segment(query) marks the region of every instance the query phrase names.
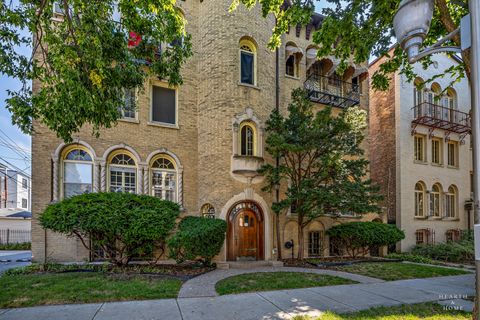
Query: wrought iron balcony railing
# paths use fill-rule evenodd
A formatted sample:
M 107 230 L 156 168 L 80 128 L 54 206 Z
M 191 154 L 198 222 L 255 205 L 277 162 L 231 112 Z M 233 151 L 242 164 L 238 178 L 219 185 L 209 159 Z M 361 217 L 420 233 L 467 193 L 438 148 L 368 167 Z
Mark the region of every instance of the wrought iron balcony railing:
M 315 74 L 311 74 L 304 83 L 304 88 L 308 91 L 309 97 L 311 101 L 327 105 L 343 108 L 351 107 L 360 103 L 360 93 L 358 85 L 340 80 L 337 78 Z
M 470 116 L 468 113 L 427 102 L 423 102 L 413 107 L 414 117 L 412 123 L 416 125 L 419 124 L 428 126 L 434 129 L 441 129 L 460 134 L 467 134 L 471 132 L 471 121 Z

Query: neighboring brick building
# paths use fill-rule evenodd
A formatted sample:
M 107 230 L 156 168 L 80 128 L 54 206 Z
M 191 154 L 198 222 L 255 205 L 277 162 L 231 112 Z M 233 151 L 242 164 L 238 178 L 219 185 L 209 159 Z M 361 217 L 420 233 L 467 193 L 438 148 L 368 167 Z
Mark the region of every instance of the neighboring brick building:
M 212 215 L 228 221 L 229 229 L 225 245 L 217 260 L 270 260 L 275 258 L 273 214 L 271 210 L 274 194 L 262 192 L 263 180 L 255 171 L 266 161 L 273 161 L 264 149 L 264 125 L 275 105 L 276 89 L 276 55 L 266 47 L 274 24 L 274 17 L 262 18 L 259 6 L 249 11 L 241 6 L 230 14 L 228 10 L 231 1 L 208 1 L 186 0 L 178 3 L 188 21 L 187 30 L 192 36 L 194 54 L 181 69 L 185 84 L 175 89 L 170 89 L 164 82 L 152 79 L 137 93 L 128 93 L 124 116 L 115 127 L 101 132 L 100 138 L 93 137 L 88 126 L 75 136 L 75 143 L 67 145 L 36 121 L 32 138 L 33 206 L 32 239 L 33 260 L 38 261 L 81 261 L 89 257 L 79 241 L 46 231 L 38 223 L 38 216 L 49 203 L 70 195 L 90 191 L 124 191 L 150 194 L 178 202 L 182 206 L 184 215 Z M 323 19 L 316 14 L 306 28 L 294 27 L 284 36 L 280 52 L 280 108 L 284 113 L 289 102 L 291 89 L 306 86 L 317 103 L 332 104 L 338 109 L 358 104 L 368 111 L 368 84 L 366 67 L 351 65 L 342 78 L 335 76 L 336 59 L 315 60 L 316 52 L 311 35 Z M 355 218 L 339 218 L 323 217 L 311 223 L 306 229 L 305 255 L 329 255 L 328 238 L 323 234 L 332 225 Z M 290 213 L 281 219 L 282 242 L 297 238 L 297 227 Z M 243 243 L 253 243 L 249 248 L 239 245 L 238 237 L 250 237 L 246 234 L 253 234 L 253 239 L 244 239 Z M 378 216 L 370 213 L 362 219 L 373 220 Z M 242 228 L 254 228 L 254 233 L 244 233 Z M 134 100 L 137 110 L 127 108 Z M 40 85 L 34 82 L 34 90 Z
M 452 79 L 447 76 L 427 84 L 420 90 L 403 75 L 397 73 L 391 75 L 391 80 L 388 90 L 383 92 L 370 89 L 370 156 L 371 178 L 381 185 L 388 222 L 396 225 L 405 232 L 406 237 L 400 244 L 400 250 L 407 251 L 418 243 L 427 243 L 442 242 L 458 238 L 460 231 L 473 226 L 473 217 L 464 207 L 471 197 L 471 182 L 472 155 L 470 145 L 470 93 L 467 80 L 463 79 L 451 85 Z M 432 68 L 425 71 L 419 63 L 413 65 L 415 72 L 421 77 L 414 80 L 417 85 L 459 62 L 442 54 L 431 57 L 435 62 Z M 372 76 L 386 58 L 382 57 L 370 63 L 369 72 Z

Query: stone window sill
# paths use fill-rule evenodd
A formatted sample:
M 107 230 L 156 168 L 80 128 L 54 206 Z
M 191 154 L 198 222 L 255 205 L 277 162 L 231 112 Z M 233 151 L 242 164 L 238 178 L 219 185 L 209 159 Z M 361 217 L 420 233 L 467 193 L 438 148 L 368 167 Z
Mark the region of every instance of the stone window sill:
M 137 119 L 129 118 L 122 118 L 118 119 L 119 122 L 132 123 L 138 124 L 141 122 Z
M 414 160 L 415 165 L 416 164 L 427 165 L 428 163 L 426 161 Z
M 259 91 L 261 90 L 257 85 L 253 85 L 240 82 L 237 84 L 240 86 L 251 88 Z
M 285 77 L 286 78 L 294 80 L 300 80 L 300 78 L 295 76 L 291 76 L 286 74 Z
M 177 124 L 173 124 L 158 122 L 150 121 L 146 124 L 150 126 L 162 127 L 172 129 L 179 129 L 179 126 Z

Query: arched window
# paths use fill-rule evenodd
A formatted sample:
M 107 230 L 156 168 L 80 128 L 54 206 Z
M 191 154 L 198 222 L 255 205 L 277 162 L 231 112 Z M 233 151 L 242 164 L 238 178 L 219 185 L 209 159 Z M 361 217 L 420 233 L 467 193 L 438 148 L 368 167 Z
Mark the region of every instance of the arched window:
M 256 132 L 254 124 L 248 121 L 245 121 L 240 126 L 240 155 L 249 156 L 256 156 L 255 148 L 256 150 Z
M 285 51 L 285 60 L 286 58 L 285 67 L 286 65 L 285 74 L 288 76 L 295 77 L 299 77 L 299 63 L 302 57 L 302 52 L 294 43 L 290 42 L 286 44 Z
M 111 155 L 108 163 L 109 171 L 109 188 L 110 192 L 115 192 L 136 193 L 136 189 L 137 179 L 136 172 L 137 170 L 135 161 L 131 155 L 124 151 L 120 151 L 115 153 Z
M 177 193 L 178 195 L 177 186 L 178 186 L 177 179 L 178 176 L 176 167 L 174 161 L 169 157 L 165 155 L 160 155 L 152 159 L 150 167 L 151 178 L 151 195 L 157 197 L 161 199 L 170 201 L 177 202 Z
M 457 196 L 456 187 L 452 185 L 448 188 L 448 192 L 445 195 L 445 217 L 451 218 L 455 218 L 456 217 L 457 205 Z
M 430 216 L 436 217 L 440 217 L 441 215 L 441 186 L 438 184 L 434 184 L 432 188 L 432 190 L 430 194 Z
M 425 213 L 425 189 L 422 183 L 421 182 L 417 182 L 415 186 L 415 217 L 424 217 Z
M 457 96 L 455 90 L 452 88 L 448 88 L 446 93 L 442 98 L 442 104 L 445 109 L 444 110 L 444 120 L 450 121 L 456 123 L 457 123 L 461 120 L 459 119 L 458 118 L 458 113 L 454 111 L 458 110 L 457 109 Z
M 240 48 L 240 82 L 244 84 L 256 85 L 256 47 L 252 41 L 246 39 L 242 39 L 239 44 Z
M 68 148 L 64 151 L 64 155 L 62 159 L 63 163 L 62 187 L 63 191 L 63 197 L 65 198 L 86 193 L 92 192 L 93 178 L 93 162 L 91 154 L 85 149 L 79 146 L 73 146 L 75 147 Z
M 215 208 L 209 203 L 205 203 L 207 204 L 202 205 L 201 209 L 201 213 L 203 217 L 214 218 L 215 218 Z
M 423 83 L 424 81 L 420 78 L 417 77 L 414 82 L 414 106 L 417 106 L 424 102 L 424 101 L 423 90 L 424 92 Z

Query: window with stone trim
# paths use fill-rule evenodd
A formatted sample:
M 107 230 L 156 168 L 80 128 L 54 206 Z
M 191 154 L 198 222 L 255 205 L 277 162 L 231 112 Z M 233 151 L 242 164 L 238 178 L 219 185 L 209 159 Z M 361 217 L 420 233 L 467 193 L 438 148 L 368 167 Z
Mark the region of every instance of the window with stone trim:
M 442 140 L 437 138 L 433 138 L 431 141 L 432 157 L 432 163 L 434 164 L 441 165 L 443 162 L 443 153 L 442 146 L 443 142 Z
M 424 217 L 425 213 L 425 188 L 422 182 L 417 182 L 415 186 L 414 208 L 415 217 Z
M 447 165 L 453 167 L 458 167 L 458 143 L 455 141 L 449 141 L 447 144 Z
M 415 161 L 424 162 L 426 161 L 425 146 L 425 136 L 416 134 L 414 137 L 414 159 Z
M 170 125 L 177 125 L 177 91 L 174 89 L 161 86 L 157 86 L 153 85 L 152 88 L 151 120 L 153 122 L 165 124 Z
M 454 218 L 456 217 L 457 207 L 457 193 L 455 185 L 451 185 L 448 189 L 448 190 L 445 194 L 445 217 L 450 218 Z
M 109 182 L 109 186 L 108 188 L 110 192 L 136 193 L 137 187 L 137 170 L 136 163 L 132 156 L 127 153 L 119 152 L 121 153 L 116 153 L 110 157 L 110 161 L 108 162 Z
M 133 120 L 137 118 L 136 99 L 135 89 L 124 89 L 123 103 L 121 107 L 120 108 L 120 112 L 123 119 L 128 119 Z
M 442 209 L 441 210 L 442 200 L 442 190 L 441 185 L 437 183 L 432 186 L 432 189 L 430 193 L 430 216 L 437 217 L 441 217 L 441 213 Z
M 215 218 L 215 208 L 209 203 L 205 203 L 201 208 L 201 215 L 204 217 L 211 218 Z
M 247 39 L 242 39 L 239 44 L 240 48 L 239 53 L 240 51 L 240 83 L 252 85 L 256 85 L 256 47 L 253 42 Z
M 160 155 L 152 159 L 150 166 L 151 195 L 164 200 L 168 200 L 173 202 L 177 202 L 178 196 L 178 180 L 177 182 L 178 177 L 177 168 L 173 159 L 165 155 Z
M 243 121 L 240 126 L 240 155 L 247 156 L 256 156 L 256 129 L 255 124 L 249 121 Z
M 69 147 L 64 150 L 64 155 L 62 158 L 62 171 L 61 175 L 62 197 L 65 198 L 82 194 L 92 192 L 93 180 L 93 160 L 91 155 L 87 150 L 80 146 L 76 146 L 72 147 Z

